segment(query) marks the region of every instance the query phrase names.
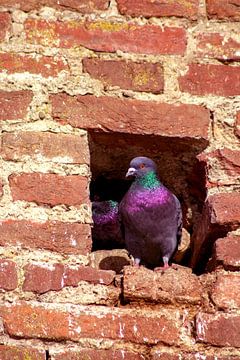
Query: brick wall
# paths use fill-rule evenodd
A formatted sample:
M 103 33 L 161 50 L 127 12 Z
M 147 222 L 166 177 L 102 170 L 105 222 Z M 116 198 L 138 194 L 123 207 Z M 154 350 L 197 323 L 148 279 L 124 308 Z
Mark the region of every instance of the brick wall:
M 239 145 L 240 131 L 240 2 L 227 0 L 150 1 L 146 0 L 59 0 L 0 0 L 0 115 L 1 137 L 0 216 L 0 360 L 67 360 L 83 359 L 150 360 L 240 360 L 240 230 L 240 149 Z M 106 170 L 118 179 L 125 171 L 130 158 L 143 150 L 157 160 L 163 180 L 182 199 L 185 225 L 192 234 L 191 267 L 204 269 L 206 264 L 209 272 L 198 276 L 192 273 L 190 268 L 181 266 L 161 274 L 142 268 L 125 267 L 123 276 L 108 268 L 107 262 L 115 259 L 115 268 L 129 262 L 125 251 L 101 251 L 91 255 L 91 213 L 89 197 L 89 180 Z

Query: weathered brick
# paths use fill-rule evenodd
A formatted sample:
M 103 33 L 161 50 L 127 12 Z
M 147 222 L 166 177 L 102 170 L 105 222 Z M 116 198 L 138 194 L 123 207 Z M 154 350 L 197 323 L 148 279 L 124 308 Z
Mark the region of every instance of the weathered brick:
M 190 64 L 187 74 L 178 78 L 181 91 L 188 92 L 195 95 L 201 95 L 210 94 L 222 96 L 231 96 L 240 95 L 240 67 L 238 66 L 219 65 L 205 64 Z
M 240 139 L 240 112 L 238 112 L 236 117 L 235 128 L 234 126 L 234 131 L 237 137 L 238 136 Z
M 183 138 L 185 137 L 193 139 L 194 138 L 207 140 L 210 121 L 209 111 L 201 106 L 181 104 L 177 105 L 147 101 L 133 100 L 122 100 L 111 97 L 96 97 L 89 95 L 72 97 L 62 93 L 63 94 L 52 95 L 51 97 L 54 119 L 63 123 L 68 123 L 75 127 L 108 131 L 138 134 L 150 134 L 168 136 L 173 136 Z
M 10 13 L 6 13 L 0 12 L 0 41 L 3 41 L 5 38 L 7 32 L 10 28 L 11 22 L 11 18 L 9 14 Z
M 219 239 L 215 242 L 213 250 L 213 255 L 216 266 L 221 266 L 226 270 L 240 270 L 240 236 L 229 235 L 228 237 Z
M 219 33 L 201 33 L 197 38 L 197 50 L 196 55 L 200 57 L 213 58 L 221 60 L 227 60 L 236 61 L 240 60 L 240 43 L 232 38 L 229 38 L 229 34 L 224 35 Z
M 145 359 L 144 355 L 139 354 L 141 353 L 136 353 L 132 352 L 129 350 L 122 349 L 114 350 L 110 349 L 106 350 L 88 349 L 83 349 L 76 351 L 71 351 L 66 349 L 56 354 L 51 354 L 51 359 L 54 360 L 81 360 L 79 359 L 95 360 L 143 360 Z
M 191 19 L 197 19 L 199 0 L 191 0 L 183 1 L 179 0 L 169 1 L 165 0 L 161 1 L 153 0 L 154 1 L 144 0 L 117 0 L 118 8 L 121 14 L 125 15 L 136 16 L 143 16 L 148 18 L 153 16 L 156 17 L 170 16 L 190 18 Z
M 89 73 L 93 77 L 102 81 L 105 86 L 118 86 L 123 89 L 131 89 L 136 91 L 140 91 L 151 92 L 158 94 L 163 92 L 164 83 L 163 74 L 163 70 L 161 65 L 156 63 L 139 62 L 127 61 L 123 60 L 119 61 L 113 60 L 104 60 L 93 58 L 84 58 L 83 61 L 83 67 L 84 71 Z
M 25 90 L 15 91 L 4 91 L 0 90 L 0 120 L 13 120 L 20 119 L 24 118 L 27 114 L 28 108 L 29 105 L 32 100 L 32 92 L 30 91 Z
M 240 308 L 240 274 L 218 274 L 217 279 L 217 280 L 214 285 L 211 293 L 211 297 L 216 306 L 221 309 L 229 309 Z
M 53 76 L 57 76 L 62 70 L 68 70 L 68 66 L 64 64 L 63 60 L 51 58 L 52 57 L 41 56 L 35 57 L 26 55 L 22 55 L 11 53 L 0 53 L 0 61 L 1 67 L 0 71 L 2 72 L 6 71 L 8 73 L 19 73 L 28 72 L 34 74 L 40 74 L 45 77 Z
M 240 150 L 234 150 L 227 148 L 218 149 L 204 154 L 204 153 L 200 154 L 198 157 L 205 165 L 207 171 L 208 179 L 209 184 L 206 185 L 210 187 L 218 185 L 219 186 L 224 185 L 228 185 L 237 183 L 240 173 Z
M 15 262 L 5 259 L 0 259 L 0 288 L 6 290 L 14 290 L 18 285 L 18 281 L 17 270 Z
M 199 303 L 201 299 L 201 291 L 202 293 L 201 285 L 196 275 L 192 274 L 190 269 L 184 268 L 179 266 L 178 270 L 170 269 L 162 273 L 155 272 L 144 268 L 137 269 L 133 267 L 125 267 L 124 273 L 123 290 L 124 299 L 131 302 L 175 303 L 173 302 L 188 303 Z
M 44 360 L 46 359 L 46 355 L 45 350 L 34 349 L 31 345 L 31 348 L 30 346 L 0 345 L 0 348 L 1 360 L 31 360 Z
M 66 48 L 81 46 L 97 51 L 112 52 L 119 50 L 127 52 L 150 54 L 170 54 L 183 55 L 186 48 L 186 34 L 184 28 L 168 27 L 162 28 L 155 25 L 138 25 L 131 23 L 118 23 L 103 21 L 98 21 L 92 22 L 88 21 L 82 22 L 77 21 L 67 22 L 55 22 L 40 20 L 28 19 L 25 23 L 25 29 L 28 43 L 39 44 L 46 46 L 54 46 Z
M 58 263 L 56 264 L 49 264 L 45 263 L 43 264 L 28 264 L 25 268 L 25 280 L 23 286 L 23 290 L 28 291 L 36 292 L 41 294 L 52 290 L 57 291 L 61 290 L 64 286 L 78 286 L 79 281 L 85 281 L 90 282 L 96 284 L 101 284 L 108 285 L 113 282 L 115 273 L 112 271 L 99 270 L 92 268 L 88 266 L 77 266 L 77 268 L 72 268 L 69 266 Z
M 119 340 L 123 339 L 130 342 L 142 344 L 156 344 L 160 342 L 168 344 L 176 344 L 180 336 L 176 321 L 177 321 L 177 312 L 170 310 L 166 314 L 159 311 L 151 312 L 142 314 L 130 309 L 117 309 L 113 308 L 109 309 L 103 306 L 94 307 L 76 306 L 63 310 L 62 307 L 55 304 L 52 308 L 42 306 L 38 303 L 34 304 L 28 304 L 23 302 L 0 307 L 1 313 L 4 323 L 5 331 L 11 336 L 23 338 L 39 338 L 57 341 L 66 340 L 78 341 L 83 338 L 104 339 L 114 339 Z
M 240 192 L 232 192 L 230 193 L 219 193 L 209 196 L 205 203 L 203 211 L 202 216 L 199 222 L 198 227 L 194 235 L 193 244 L 193 253 L 191 261 L 191 267 L 194 267 L 201 263 L 204 259 L 207 260 L 206 255 L 206 249 L 209 250 L 217 238 L 221 237 L 223 233 L 236 229 L 240 223 Z
M 58 221 L 48 221 L 44 223 L 40 223 L 23 220 L 5 220 L 0 222 L 0 246 L 19 246 L 29 249 L 44 249 L 58 252 L 66 254 L 82 254 L 84 255 L 90 252 L 91 248 L 91 233 L 90 226 L 85 224 L 71 223 L 65 223 Z
M 45 132 L 26 132 L 8 133 L 4 132 L 2 136 L 2 150 L 1 155 L 6 160 L 24 160 L 27 156 L 37 161 L 51 161 L 59 163 L 75 163 L 82 164 L 84 163 L 89 164 L 89 151 L 86 137 L 82 137 L 74 135 Z
M 153 350 L 151 360 L 239 360 L 239 356 L 233 356 L 229 355 L 223 356 L 219 355 L 215 349 L 215 355 L 207 355 L 207 354 L 200 351 L 196 352 L 189 353 L 183 352 L 181 350 L 181 354 L 167 353 L 160 350 Z
M 113 282 L 115 274 L 115 272 L 114 271 L 106 270 L 101 270 L 95 269 L 89 266 L 79 266 L 76 268 L 66 267 L 65 272 L 65 276 L 64 274 L 66 286 L 77 286 L 78 282 L 81 281 L 87 281 L 96 284 L 100 284 L 109 285 Z
M 38 9 L 44 6 L 52 7 L 58 9 L 63 10 L 67 10 L 78 11 L 83 14 L 92 12 L 96 10 L 106 10 L 109 5 L 109 0 L 80 0 L 82 1 L 76 0 L 30 0 L 26 1 L 22 0 L 0 0 L 0 6 L 3 6 L 11 8 L 19 8 L 24 11 L 28 11 Z
M 240 19 L 240 0 L 208 0 L 206 1 L 207 9 L 207 13 L 209 18 L 211 18 L 221 20 L 239 21 Z
M 13 200 L 23 200 L 31 202 L 35 202 L 38 204 L 47 204 L 51 206 L 62 204 L 70 206 L 78 205 L 84 203 L 89 203 L 89 197 L 87 188 L 88 182 L 87 178 L 77 175 L 62 176 L 55 174 L 31 173 L 9 175 L 9 181 Z
M 217 346 L 225 346 L 240 347 L 240 334 L 239 330 L 240 326 L 240 316 L 232 314 L 227 314 L 220 312 L 215 314 L 199 313 L 196 318 L 196 337 L 198 341 L 206 343 Z

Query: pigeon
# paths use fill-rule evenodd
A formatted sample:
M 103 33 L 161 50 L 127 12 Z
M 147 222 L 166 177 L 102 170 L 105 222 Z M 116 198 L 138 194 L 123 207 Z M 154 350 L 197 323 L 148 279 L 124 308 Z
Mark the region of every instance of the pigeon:
M 121 235 L 121 231 L 119 217 L 119 206 L 118 202 L 110 200 L 104 201 L 92 201 L 92 209 L 93 225 L 92 234 L 94 242 L 94 246 L 98 249 L 101 248 L 108 249 L 116 247 L 123 247 L 123 239 Z
M 134 181 L 120 203 L 119 210 L 124 234 L 124 238 L 128 252 L 134 257 L 134 266 L 144 265 L 155 270 L 163 269 L 164 270 L 170 267 L 169 262 L 176 251 L 181 238 L 182 228 L 182 212 L 180 203 L 176 196 L 167 189 L 160 181 L 157 174 L 157 167 L 154 161 L 146 157 L 136 157 L 130 162 L 130 166 L 125 177 L 133 177 Z

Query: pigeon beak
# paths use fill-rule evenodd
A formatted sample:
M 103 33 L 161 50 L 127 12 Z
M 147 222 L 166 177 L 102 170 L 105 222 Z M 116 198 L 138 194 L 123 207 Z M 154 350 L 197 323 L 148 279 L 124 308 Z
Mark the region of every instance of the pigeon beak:
M 130 167 L 127 172 L 126 174 L 126 178 L 130 177 L 135 176 L 137 170 L 134 168 Z

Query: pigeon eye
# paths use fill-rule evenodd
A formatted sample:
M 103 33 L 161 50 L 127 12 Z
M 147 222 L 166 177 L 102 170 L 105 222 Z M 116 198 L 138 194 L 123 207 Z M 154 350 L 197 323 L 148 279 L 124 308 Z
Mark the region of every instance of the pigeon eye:
M 140 166 L 141 169 L 145 168 L 145 164 L 143 163 L 141 163 Z

